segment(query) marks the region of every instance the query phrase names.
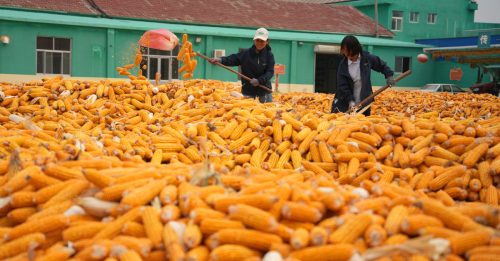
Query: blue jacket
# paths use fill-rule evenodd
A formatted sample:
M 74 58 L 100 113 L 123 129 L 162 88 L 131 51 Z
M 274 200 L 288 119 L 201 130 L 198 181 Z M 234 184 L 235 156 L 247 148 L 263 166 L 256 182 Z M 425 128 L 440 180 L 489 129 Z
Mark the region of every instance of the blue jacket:
M 354 100 L 353 91 L 354 84 L 348 69 L 348 60 L 345 56 L 340 62 L 337 73 L 337 87 L 336 92 L 332 106 L 332 112 L 346 112 L 349 108 L 349 102 Z M 394 74 L 392 70 L 377 56 L 370 54 L 369 52 L 363 51 L 361 55 L 360 67 L 361 87 L 360 99 L 363 100 L 373 93 L 371 81 L 371 70 L 373 70 L 382 73 L 386 78 Z M 365 106 L 373 102 L 372 98 Z
M 269 45 L 258 53 L 257 54 L 255 44 L 252 47 L 241 52 L 224 57 L 221 58 L 221 64 L 228 66 L 241 66 L 241 73 L 250 78 L 257 78 L 261 85 L 267 86 L 269 89 L 273 89 L 270 81 L 274 74 L 274 68 L 275 62 L 273 54 Z M 261 88 L 251 85 L 249 81 L 241 79 L 242 85 L 242 94 L 248 96 L 252 96 L 252 97 L 265 95 L 267 92 Z

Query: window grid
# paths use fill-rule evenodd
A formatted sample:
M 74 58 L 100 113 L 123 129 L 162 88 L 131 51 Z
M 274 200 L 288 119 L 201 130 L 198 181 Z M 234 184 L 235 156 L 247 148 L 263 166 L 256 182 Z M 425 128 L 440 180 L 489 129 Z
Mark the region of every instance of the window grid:
M 177 47 L 172 51 L 165 51 L 153 49 L 152 48 L 142 47 L 141 51 L 143 58 L 140 66 L 142 70 L 143 65 L 146 65 L 146 69 L 143 69 L 143 75 L 149 80 L 155 80 L 156 75 L 149 69 L 155 68 L 157 72 L 160 71 L 160 80 L 164 81 L 174 79 L 179 79 L 178 70 L 178 62 L 176 58 L 178 53 L 179 48 Z
M 403 21 L 403 12 L 401 11 L 393 11 L 392 21 L 391 26 L 391 30 L 394 31 L 402 31 Z
M 411 69 L 411 57 L 401 56 L 396 56 L 395 59 L 395 72 L 398 73 L 402 73 L 406 71 Z
M 36 50 L 37 55 L 36 56 L 36 61 L 35 61 L 37 69 L 37 74 L 54 74 L 71 75 L 71 39 L 64 38 L 50 37 L 43 37 L 52 39 L 52 49 L 48 49 L 38 48 Z M 53 63 L 51 64 L 51 68 L 48 68 L 47 63 L 47 56 L 49 53 L 52 57 L 56 54 L 60 54 L 60 72 L 54 73 L 55 69 Z M 69 46 L 69 50 L 56 50 L 56 39 L 66 39 L 70 41 Z M 43 62 L 41 68 L 39 68 L 39 55 L 40 53 Z M 65 62 L 65 58 L 68 60 Z
M 412 23 L 418 23 L 419 21 L 419 12 L 410 12 L 410 17 L 409 22 Z
M 430 13 L 428 14 L 428 18 L 427 20 L 428 24 L 436 24 L 437 16 L 437 14 L 435 13 Z

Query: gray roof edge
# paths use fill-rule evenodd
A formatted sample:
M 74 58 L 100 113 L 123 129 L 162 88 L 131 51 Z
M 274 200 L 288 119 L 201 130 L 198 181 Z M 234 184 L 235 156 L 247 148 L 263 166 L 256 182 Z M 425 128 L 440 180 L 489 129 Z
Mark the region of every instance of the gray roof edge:
M 153 29 L 166 28 L 175 33 L 182 33 L 215 36 L 251 38 L 255 29 L 232 27 L 221 27 L 191 24 L 145 21 L 122 19 L 112 19 L 88 16 L 80 16 L 68 14 L 51 13 L 45 12 L 8 9 L 0 7 L 0 20 L 15 21 L 34 23 L 56 24 L 89 27 L 118 29 L 144 31 Z M 339 44 L 346 33 L 336 33 L 284 30 L 283 31 L 271 30 L 271 40 L 278 40 L 299 41 L 317 43 L 322 43 Z M 428 46 L 409 42 L 405 42 L 389 39 L 370 37 L 362 35 L 357 35 L 362 44 L 367 45 L 418 48 L 423 48 Z

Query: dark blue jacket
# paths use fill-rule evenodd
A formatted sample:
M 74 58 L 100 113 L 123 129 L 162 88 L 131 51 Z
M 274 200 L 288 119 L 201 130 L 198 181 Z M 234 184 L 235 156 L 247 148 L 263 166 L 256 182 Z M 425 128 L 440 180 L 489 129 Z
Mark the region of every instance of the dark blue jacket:
M 267 86 L 269 89 L 273 89 L 270 81 L 274 74 L 274 69 L 275 61 L 269 45 L 258 53 L 257 54 L 255 44 L 252 47 L 241 52 L 224 57 L 221 58 L 221 64 L 228 66 L 241 66 L 241 73 L 250 78 L 257 78 L 261 85 Z M 242 85 L 242 94 L 248 96 L 262 96 L 267 93 L 263 88 L 252 86 L 248 80 L 241 79 Z
M 346 112 L 349 107 L 349 102 L 354 100 L 353 91 L 354 83 L 349 73 L 348 64 L 348 60 L 345 56 L 340 62 L 337 73 L 337 87 L 336 92 L 332 106 L 332 112 Z M 361 55 L 360 65 L 361 87 L 360 97 L 361 101 L 373 93 L 371 81 L 371 70 L 373 70 L 382 73 L 386 78 L 394 74 L 392 70 L 377 56 L 370 54 L 369 52 L 363 51 Z M 373 100 L 372 98 L 366 105 L 370 104 Z

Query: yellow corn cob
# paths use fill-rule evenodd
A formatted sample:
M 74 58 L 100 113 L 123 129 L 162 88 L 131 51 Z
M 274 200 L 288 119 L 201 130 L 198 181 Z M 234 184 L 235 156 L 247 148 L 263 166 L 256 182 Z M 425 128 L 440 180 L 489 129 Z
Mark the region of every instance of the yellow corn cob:
M 134 222 L 126 222 L 123 226 L 121 232 L 124 236 L 125 235 L 136 237 L 145 237 L 147 236 L 145 232 L 144 226 L 140 223 Z
M 159 211 L 156 209 L 152 207 L 147 207 L 143 209 L 142 217 L 142 221 L 144 225 L 144 229 L 146 234 L 153 244 L 155 246 L 160 246 L 160 245 L 162 241 L 162 228 L 163 226 L 160 220 Z
M 463 176 L 465 174 L 466 168 L 465 166 L 457 165 L 459 166 L 455 166 L 447 168 L 443 173 L 431 180 L 429 184 L 429 188 L 433 190 L 437 190 L 443 187 L 450 181 L 455 178 Z
M 214 132 L 210 131 L 207 135 L 210 140 L 216 144 L 223 146 L 227 145 L 226 144 L 226 141 L 218 134 Z
M 84 177 L 90 182 L 98 187 L 102 189 L 103 188 L 110 186 L 115 180 L 114 178 L 108 175 L 102 174 L 98 171 L 93 169 L 85 169 L 83 172 Z
M 278 162 L 276 164 L 275 168 L 281 169 L 282 167 L 283 169 L 286 162 L 287 164 L 289 160 L 291 155 L 291 151 L 292 150 L 288 149 L 283 152 L 283 153 L 279 158 Z
M 487 204 L 494 205 L 498 205 L 498 193 L 496 188 L 492 185 L 491 185 L 485 189 L 485 201 Z
M 141 179 L 128 182 L 120 184 L 113 185 L 105 188 L 96 194 L 96 198 L 97 197 L 103 200 L 113 201 L 121 199 L 124 191 L 138 187 L 141 187 L 151 182 L 151 178 L 144 178 L 146 179 Z
M 396 205 L 398 206 L 393 207 L 389 213 L 386 219 L 385 225 L 384 227 L 388 234 L 389 235 L 393 235 L 398 233 L 400 229 L 401 223 L 408 215 L 408 209 L 406 206 L 400 205 Z
M 327 143 L 324 141 L 320 141 L 318 144 L 319 153 L 321 157 L 322 161 L 322 162 L 333 163 L 333 159 L 330 151 L 329 151 Z
M 51 164 L 50 165 L 49 164 L 45 170 L 46 174 L 57 179 L 63 180 L 74 179 L 84 179 L 84 177 L 81 171 L 79 170 L 67 168 L 59 165 Z
M 59 229 L 64 228 L 69 222 L 69 218 L 63 215 L 57 215 L 55 216 L 50 216 L 34 220 L 30 220 L 26 222 L 16 226 L 10 230 L 6 237 L 11 241 L 12 240 L 21 237 L 30 233 L 40 232 L 45 233 Z
M 274 217 L 270 213 L 254 207 L 248 205 L 242 204 L 238 204 L 236 205 L 230 206 L 228 210 L 230 218 L 235 220 L 240 221 L 248 227 L 265 232 L 273 230 L 277 227 L 277 223 Z
M 426 226 L 419 231 L 420 235 L 431 235 L 435 237 L 442 238 L 448 238 L 454 236 L 456 236 L 460 234 L 460 232 L 450 229 L 445 228 L 441 226 Z
M 490 240 L 492 235 L 490 231 L 484 230 L 474 230 L 476 231 L 471 231 L 447 238 L 449 239 L 451 252 L 454 254 L 460 255 L 473 248 L 478 246 L 487 245 Z
M 96 240 L 99 239 L 107 239 L 111 238 L 119 233 L 122 229 L 125 224 L 130 221 L 133 221 L 141 217 L 143 209 L 142 207 L 137 207 L 130 210 L 126 213 L 115 220 L 109 223 L 101 230 L 96 234 L 94 236 L 92 239 Z
M 310 238 L 309 237 L 309 233 L 306 229 L 302 228 L 297 228 L 293 233 L 290 240 L 290 245 L 291 243 L 292 248 L 296 250 L 301 249 L 308 246 Z
M 367 245 L 371 247 L 376 247 L 381 245 L 385 242 L 387 237 L 387 233 L 381 225 L 377 224 L 371 224 L 373 225 L 369 225 L 364 234 L 364 238 Z
M 64 240 L 66 241 L 70 241 L 74 242 L 83 239 L 91 238 L 107 225 L 105 223 L 97 222 L 85 222 L 85 223 L 65 229 L 62 234 Z
M 269 167 L 270 168 L 275 168 L 280 158 L 280 156 L 275 152 L 273 152 L 269 157 L 268 161 Z
M 209 249 L 205 246 L 199 246 L 192 249 L 187 253 L 186 257 L 186 261 L 204 261 L 208 260 L 209 256 Z
M 470 218 L 451 208 L 445 206 L 438 201 L 430 199 L 421 198 L 415 202 L 415 206 L 421 208 L 424 212 L 424 213 L 435 217 L 439 219 L 448 227 L 456 230 L 463 231 L 467 231 L 477 229 L 483 229 L 484 227 L 474 221 Z
M 236 140 L 240 138 L 248 126 L 248 123 L 246 122 L 241 122 L 237 127 L 233 129 L 229 138 L 231 140 Z
M 261 167 L 261 159 L 263 155 L 262 156 L 262 151 L 260 149 L 256 149 L 252 154 L 250 161 L 250 164 L 256 167 Z
M 316 208 L 305 204 L 293 202 L 287 202 L 283 205 L 281 215 L 282 213 L 282 218 L 293 221 L 304 222 L 308 222 L 315 223 L 319 221 L 322 217 L 322 213 Z
M 122 204 L 129 207 L 133 207 L 143 205 L 147 203 L 160 193 L 163 188 L 167 183 L 166 179 L 162 179 L 160 180 L 156 180 L 152 181 L 145 185 L 137 188 L 133 190 L 122 198 L 121 203 Z
M 219 230 L 226 229 L 243 229 L 244 225 L 239 221 L 230 220 L 221 218 L 205 218 L 201 221 L 200 226 L 200 228 L 201 232 L 205 235 L 210 235 L 219 231 Z
M 228 244 L 223 246 L 215 247 L 210 254 L 210 260 L 219 261 L 229 261 L 246 260 L 253 257 L 260 257 L 260 253 L 244 246 L 238 245 Z
M 247 247 L 258 250 L 269 250 L 272 244 L 277 244 L 282 243 L 282 239 L 275 235 L 254 230 L 246 229 L 223 229 L 209 236 L 211 243 L 210 247 L 214 248 L 220 245 L 229 244 L 241 245 Z
M 354 217 L 341 226 L 331 234 L 329 238 L 329 242 L 336 244 L 340 244 L 349 243 L 353 242 L 355 239 L 362 235 L 370 224 L 371 218 L 369 214 L 359 214 Z
M 13 208 L 31 207 L 35 205 L 34 199 L 35 195 L 35 192 L 29 191 L 19 191 L 17 192 L 16 192 L 11 195 L 10 204 Z
M 7 215 L 7 219 L 13 223 L 15 224 L 19 224 L 25 222 L 28 218 L 30 216 L 37 212 L 36 208 L 30 207 L 26 207 L 24 208 L 17 208 L 13 210 L 10 211 Z
M 202 234 L 200 228 L 195 223 L 191 222 L 189 222 L 184 232 L 183 239 L 184 244 L 188 249 L 192 249 L 198 246 L 201 242 L 202 238 Z
M 31 249 L 35 248 L 44 242 L 45 238 L 44 234 L 40 233 L 32 233 L 11 241 L 5 243 L 0 246 L 0 259 L 6 259 L 14 256 L 21 253 L 26 252 L 31 248 Z
M 233 150 L 237 148 L 239 148 L 246 145 L 251 142 L 251 140 L 257 136 L 259 134 L 256 132 L 249 132 L 245 133 L 238 139 L 234 141 L 229 145 L 228 149 L 232 151 Z
M 309 133 L 300 144 L 298 148 L 299 152 L 302 154 L 306 153 L 309 149 L 311 143 L 315 137 L 319 133 L 315 130 Z
M 488 143 L 482 143 L 480 144 L 470 151 L 467 152 L 467 156 L 463 159 L 463 164 L 468 167 L 473 167 L 480 158 L 484 155 L 485 155 L 488 149 L 489 145 Z
M 426 215 L 418 214 L 414 215 L 411 215 L 404 218 L 401 223 L 401 231 L 409 235 L 415 235 L 419 233 L 422 228 L 429 226 L 439 227 L 438 226 L 442 227 L 443 223 L 438 219 L 434 217 Z
M 45 203 L 43 206 L 44 209 L 53 206 L 69 199 L 72 199 L 83 191 L 89 186 L 89 182 L 85 180 L 72 180 L 66 184 L 68 185 L 62 189 L 56 194 L 47 201 Z
M 339 260 L 348 260 L 354 255 L 355 251 L 354 246 L 350 244 L 338 244 L 334 245 L 330 245 L 310 247 L 306 248 L 296 251 L 290 253 L 290 257 L 296 260 L 309 261 L 316 261 Z M 332 259 L 331 253 L 335 253 L 334 259 Z
M 8 179 L 8 181 L 0 187 L 0 196 L 5 196 L 18 190 L 19 190 L 28 184 L 31 173 L 35 172 L 40 170 L 38 166 L 30 166 L 16 173 L 15 175 Z

